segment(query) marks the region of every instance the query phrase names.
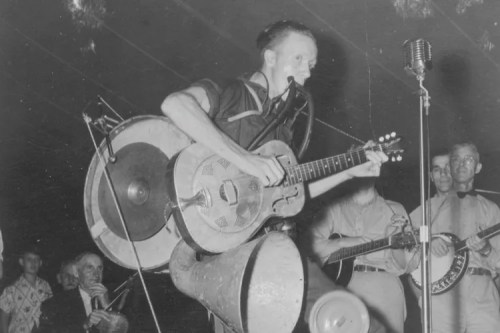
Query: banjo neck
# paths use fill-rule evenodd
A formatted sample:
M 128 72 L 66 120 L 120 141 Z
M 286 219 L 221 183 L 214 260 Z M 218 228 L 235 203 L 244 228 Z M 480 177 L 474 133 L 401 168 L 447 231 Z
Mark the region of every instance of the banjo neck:
M 483 230 L 476 234 L 479 238 L 484 239 L 486 239 L 494 236 L 500 233 L 500 223 L 498 223 L 494 225 L 484 230 Z M 470 237 L 456 243 L 455 246 L 455 251 L 457 252 L 468 248 L 466 242 Z

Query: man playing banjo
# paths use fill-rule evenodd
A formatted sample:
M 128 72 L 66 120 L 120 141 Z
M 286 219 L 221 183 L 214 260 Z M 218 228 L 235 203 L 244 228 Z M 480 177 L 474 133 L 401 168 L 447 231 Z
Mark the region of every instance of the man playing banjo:
M 454 249 L 453 243 L 448 236 L 442 233 L 451 233 L 461 240 L 465 240 L 465 246 L 469 252 L 469 261 L 463 276 L 449 291 L 438 294 L 433 293 L 431 302 L 432 314 L 432 331 L 445 333 L 452 332 L 458 333 L 462 332 L 489 333 L 497 332 L 500 325 L 499 296 L 492 278 L 500 257 L 500 236 L 490 237 L 496 233 L 483 232 L 480 238 L 478 233 L 500 222 L 500 210 L 498 206 L 474 191 L 474 178 L 481 170 L 482 166 L 476 146 L 471 143 L 461 143 L 453 146 L 450 152 L 450 171 L 453 183 L 451 191 L 445 195 L 443 200 L 435 200 L 431 204 L 431 230 L 433 237 L 431 244 L 431 253 L 436 260 L 453 255 Z M 410 214 L 413 222 L 416 226 L 421 223 L 421 213 L 419 209 Z M 433 275 L 433 281 L 437 278 Z

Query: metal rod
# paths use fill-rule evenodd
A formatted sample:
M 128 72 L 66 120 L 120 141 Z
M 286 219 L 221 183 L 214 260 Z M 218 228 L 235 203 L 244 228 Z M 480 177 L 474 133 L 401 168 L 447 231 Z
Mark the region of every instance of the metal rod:
M 121 291 L 104 309 L 106 311 L 110 310 L 111 308 L 116 302 L 124 293 L 129 292 L 127 289 L 125 289 Z
M 120 206 L 110 174 L 105 162 L 104 157 L 100 150 L 92 131 L 90 125 L 91 119 L 85 114 L 83 114 L 83 118 L 86 124 L 92 141 L 97 155 L 102 166 L 104 175 L 110 190 L 114 204 L 117 210 L 118 215 L 129 245 L 131 250 L 134 255 L 135 260 L 138 274 L 144 289 L 146 298 L 151 311 L 154 322 L 158 333 L 161 333 L 161 331 L 155 311 L 141 270 L 141 266 L 139 257 L 135 245 L 132 241 Z
M 430 288 L 429 278 L 430 274 L 430 258 L 429 254 L 430 244 L 430 228 L 429 209 L 426 199 L 426 184 L 425 180 L 427 168 L 426 167 L 425 148 L 424 117 L 428 116 L 429 100 L 428 92 L 423 86 L 424 77 L 421 75 L 417 77 L 421 91 L 420 98 L 420 134 L 419 154 L 420 166 L 420 194 L 422 214 L 422 223 L 420 229 L 421 255 L 422 302 L 421 311 L 421 319 L 423 332 L 427 333 L 431 333 L 432 321 L 431 317 Z
M 98 101 L 99 101 L 108 107 L 121 121 L 124 121 L 123 117 L 121 117 L 119 113 L 114 109 L 112 108 L 110 104 L 105 101 L 100 95 L 97 95 Z
M 476 192 L 482 193 L 495 194 L 500 195 L 500 192 L 496 191 L 488 190 L 479 189 L 475 189 Z
M 118 286 L 113 290 L 113 293 L 115 293 L 123 287 L 132 281 L 138 273 L 137 271 L 133 274 Z

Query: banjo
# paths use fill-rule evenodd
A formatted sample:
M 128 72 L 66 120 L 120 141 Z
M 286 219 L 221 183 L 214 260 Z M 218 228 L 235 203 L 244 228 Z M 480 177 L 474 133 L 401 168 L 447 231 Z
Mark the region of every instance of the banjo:
M 437 257 L 431 254 L 431 295 L 438 295 L 446 292 L 455 286 L 461 279 L 465 273 L 469 260 L 469 252 L 466 242 L 468 238 L 461 240 L 455 235 L 451 233 L 441 233 L 435 236 L 443 238 L 454 246 L 454 251 L 450 251 L 445 255 L 441 257 Z M 492 226 L 476 234 L 480 239 L 486 239 L 500 233 L 500 223 Z M 411 280 L 416 287 L 421 289 L 421 264 L 417 269 L 411 273 Z

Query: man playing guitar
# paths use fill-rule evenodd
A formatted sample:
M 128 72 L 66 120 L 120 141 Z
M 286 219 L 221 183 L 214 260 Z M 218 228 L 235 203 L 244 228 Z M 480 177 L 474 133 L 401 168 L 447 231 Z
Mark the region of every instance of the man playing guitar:
M 375 188 L 373 179 L 368 178 L 350 181 L 351 190 L 348 195 L 334 201 L 325 207 L 315 218 L 308 231 L 305 242 L 311 256 L 322 265 L 329 259 L 330 254 L 335 252 L 342 248 L 346 248 L 361 244 L 366 244 L 402 230 L 408 220 L 407 214 L 403 206 L 399 203 L 382 198 Z M 374 312 L 377 318 L 383 322 L 390 332 L 403 332 L 406 313 L 404 291 L 400 280 L 398 276 L 406 272 L 406 255 L 403 249 L 386 249 L 356 257 L 353 272 L 344 272 L 352 276 L 346 287 L 360 297 Z M 342 234 L 341 238 L 331 238 L 332 233 Z
M 222 92 L 212 80 L 202 80 L 179 92 L 173 93 L 166 97 L 161 106 L 162 112 L 168 117 L 183 131 L 197 142 L 205 145 L 218 155 L 235 165 L 247 174 L 257 177 L 266 186 L 273 186 L 281 183 L 285 175 L 284 169 L 274 156 L 261 156 L 245 149 L 247 142 L 251 142 L 256 133 L 263 129 L 269 121 L 267 116 L 273 113 L 279 104 L 287 97 L 290 87 L 289 80 L 291 76 L 299 86 L 304 85 L 316 64 L 318 51 L 315 38 L 310 30 L 300 23 L 286 20 L 270 25 L 258 35 L 257 44 L 261 58 L 261 66 L 259 70 L 233 81 Z M 384 153 L 370 151 L 366 155 L 368 162 L 314 182 L 307 184 L 310 197 L 316 197 L 343 182 L 354 177 L 379 176 L 381 164 L 388 159 Z M 287 129 L 282 126 L 269 134 L 261 144 L 271 139 L 278 139 L 290 144 L 292 138 Z M 332 283 L 314 287 L 319 291 L 315 297 L 308 297 L 308 306 L 305 313 L 307 318 L 308 308 L 315 302 L 316 298 L 331 290 Z M 309 281 L 308 288 L 312 287 Z

